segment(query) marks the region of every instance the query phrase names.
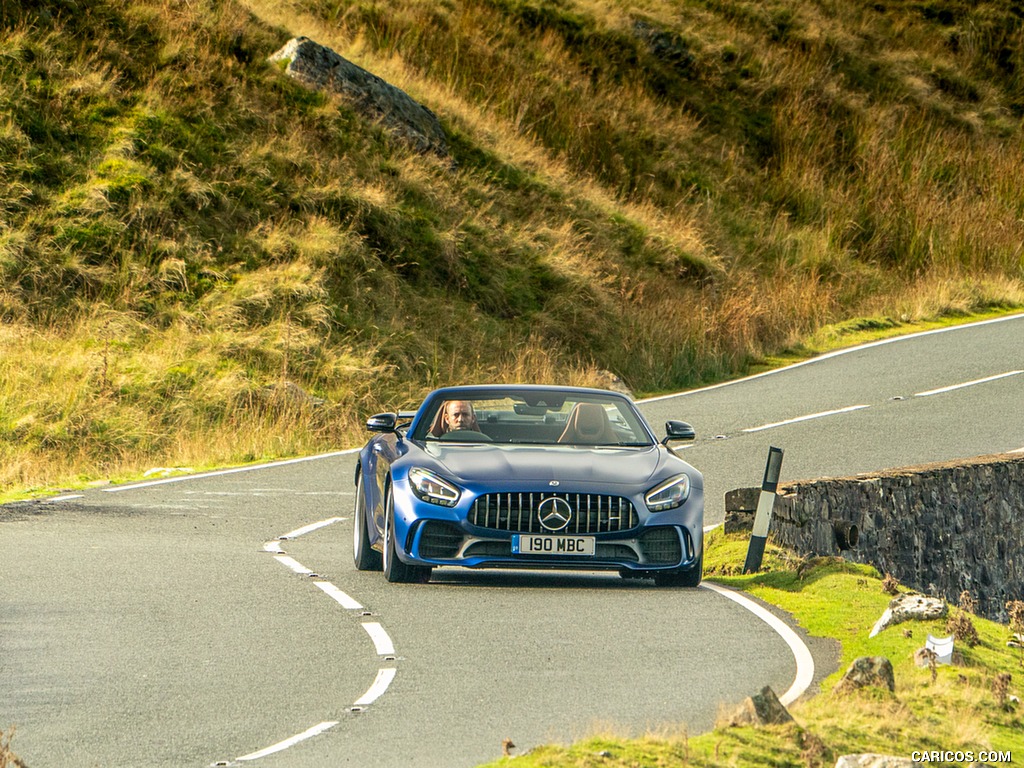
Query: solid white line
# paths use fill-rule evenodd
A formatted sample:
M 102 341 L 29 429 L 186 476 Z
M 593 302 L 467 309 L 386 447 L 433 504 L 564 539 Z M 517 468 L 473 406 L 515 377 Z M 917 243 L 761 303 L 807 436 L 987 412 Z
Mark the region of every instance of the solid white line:
M 261 750 L 247 755 L 236 758 L 239 761 L 252 761 L 282 751 L 299 743 L 322 733 L 338 724 L 338 721 L 326 721 L 318 724 L 297 735 Z
M 320 581 L 315 582 L 316 586 L 346 609 L 353 610 L 363 609 L 362 605 L 330 582 L 325 582 Z
M 340 451 L 293 459 L 208 472 L 192 475 L 188 475 L 103 489 L 104 492 L 112 493 L 138 489 L 185 481 L 233 474 L 283 466 L 345 455 L 358 452 L 360 448 L 354 448 Z
M 783 621 L 754 601 L 733 590 L 708 582 L 702 582 L 701 586 L 711 590 L 735 602 L 750 611 L 776 631 L 789 646 L 796 660 L 797 673 L 791 687 L 778 699 L 786 707 L 800 697 L 813 682 L 814 672 L 814 660 L 809 650 L 797 633 Z
M 72 494 L 52 498 L 45 500 L 49 503 L 67 501 L 80 498 L 84 498 L 82 494 Z
M 398 669 L 392 668 L 383 668 L 378 671 L 377 676 L 372 685 L 362 697 L 354 703 L 354 706 L 365 706 L 372 703 L 386 691 L 396 675 Z
M 387 633 L 384 629 L 381 624 L 374 622 L 364 622 L 362 625 L 365 631 L 367 632 L 374 644 L 378 655 L 393 655 L 395 651 L 392 641 Z
M 342 517 L 335 517 L 310 524 L 285 534 L 279 538 L 282 540 L 287 540 L 296 538 L 310 532 L 314 531 L 332 524 L 347 519 Z
M 741 378 L 678 393 L 674 393 L 638 400 L 637 403 L 645 403 L 696 394 L 742 383 L 820 362 L 836 357 L 879 346 L 901 342 L 926 336 L 959 331 L 965 329 L 1016 320 L 1024 320 L 1024 313 L 972 323 L 929 330 L 885 339 L 831 352 L 783 367 Z
M 311 575 L 313 572 L 289 556 L 285 555 L 277 555 L 273 558 L 290 569 L 294 572 L 300 575 Z
M 782 421 L 763 425 L 758 427 L 743 429 L 742 431 L 746 433 L 751 433 L 800 422 L 868 408 L 868 405 L 856 405 L 839 409 L 816 413 Z
M 932 390 L 916 393 L 914 397 L 924 397 L 952 391 L 1005 378 L 1022 374 L 1024 371 L 1018 370 L 1008 372 L 966 382 Z

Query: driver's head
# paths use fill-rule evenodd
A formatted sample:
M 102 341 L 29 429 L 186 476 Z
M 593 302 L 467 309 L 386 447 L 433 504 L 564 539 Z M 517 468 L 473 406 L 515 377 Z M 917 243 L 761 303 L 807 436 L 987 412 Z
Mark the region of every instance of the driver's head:
M 472 405 L 467 401 L 449 401 L 444 405 L 443 425 L 446 431 L 470 429 L 474 429 L 476 424 L 476 420 Z

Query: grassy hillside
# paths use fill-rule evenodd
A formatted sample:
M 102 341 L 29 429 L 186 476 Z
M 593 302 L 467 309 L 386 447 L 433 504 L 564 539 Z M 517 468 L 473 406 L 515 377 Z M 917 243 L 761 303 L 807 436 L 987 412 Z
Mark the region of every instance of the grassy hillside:
M 0 1 L 0 491 L 62 484 L 155 466 L 233 462 L 353 444 L 367 412 L 414 403 L 427 388 L 456 381 L 521 380 L 601 383 L 601 369 L 620 375 L 636 392 L 660 391 L 734 374 L 830 323 L 867 315 L 906 320 L 1024 303 L 1024 17 L 1017 3 L 771 0 L 441 0 L 109 0 Z M 409 92 L 442 119 L 455 164 L 416 154 L 335 98 L 308 92 L 266 58 L 299 33 L 313 38 Z M 327 402 L 319 406 L 292 396 L 286 381 Z

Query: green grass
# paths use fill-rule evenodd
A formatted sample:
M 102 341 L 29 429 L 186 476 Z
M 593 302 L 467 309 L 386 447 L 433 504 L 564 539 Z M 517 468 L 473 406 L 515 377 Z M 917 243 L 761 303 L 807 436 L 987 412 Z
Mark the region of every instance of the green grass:
M 747 592 L 786 611 L 813 637 L 835 639 L 840 647 L 839 670 L 825 679 L 817 696 L 806 696 L 789 708 L 796 724 L 756 728 L 719 726 L 707 734 L 690 735 L 682 722 L 674 732 L 638 734 L 599 733 L 568 746 L 546 745 L 511 759 L 505 758 L 486 765 L 490 768 L 515 765 L 524 768 L 629 768 L 655 766 L 792 766 L 796 768 L 834 765 L 839 755 L 869 752 L 909 757 L 913 751 L 951 750 L 976 753 L 992 750 L 1024 755 L 1024 734 L 1020 706 L 1006 706 L 992 689 L 997 674 L 1011 674 L 1010 694 L 1020 696 L 1024 662 L 1019 651 L 1006 647 L 1011 631 L 1005 626 L 969 614 L 981 640 L 975 647 L 955 643 L 963 658 L 959 665 L 937 667 L 934 679 L 930 669 L 914 666 L 912 654 L 924 645 L 927 634 L 947 636 L 946 620 L 898 624 L 869 639 L 869 632 L 891 599 L 877 570 L 833 558 L 801 559 L 770 544 L 760 574 L 740 576 L 748 544 L 747 535 L 724 535 L 719 528 L 707 537 L 706 572 L 708 579 Z M 875 689 L 843 694 L 832 691 L 851 662 L 861 656 L 886 656 L 894 665 L 896 693 Z

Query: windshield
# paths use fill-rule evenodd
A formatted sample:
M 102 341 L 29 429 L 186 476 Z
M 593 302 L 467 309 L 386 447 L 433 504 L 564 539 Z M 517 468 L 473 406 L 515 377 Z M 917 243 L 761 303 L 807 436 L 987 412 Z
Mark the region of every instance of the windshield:
M 418 426 L 414 439 L 468 442 L 589 446 L 650 446 L 652 442 L 640 419 L 627 401 L 616 397 L 590 393 L 584 394 L 553 390 L 503 394 L 493 392 L 458 395 L 459 399 L 437 400 Z

